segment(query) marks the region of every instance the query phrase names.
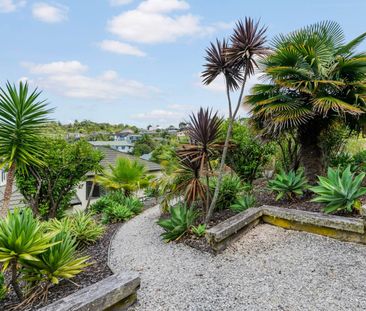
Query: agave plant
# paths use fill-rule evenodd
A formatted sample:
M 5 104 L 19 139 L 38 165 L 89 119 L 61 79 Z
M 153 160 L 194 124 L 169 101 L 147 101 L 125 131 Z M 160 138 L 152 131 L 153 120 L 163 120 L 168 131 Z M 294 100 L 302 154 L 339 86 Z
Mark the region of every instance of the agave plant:
M 267 55 L 268 51 L 265 45 L 266 39 L 265 34 L 266 28 L 260 27 L 258 21 L 256 24 L 252 18 L 246 18 L 244 22 L 241 21 L 237 22 L 234 32 L 230 39 L 231 45 L 227 44 L 225 40 L 222 43 L 217 40 L 216 47 L 213 43 L 206 51 L 207 54 L 206 59 L 205 69 L 202 74 L 203 84 L 211 84 L 219 75 L 223 74 L 226 84 L 227 96 L 228 102 L 229 122 L 219 168 L 218 173 L 218 179 L 214 193 L 206 218 L 206 223 L 211 218 L 219 195 L 220 185 L 224 174 L 224 170 L 229 143 L 232 133 L 233 124 L 243 99 L 244 88 L 249 77 L 253 75 L 254 71 L 257 66 L 257 59 Z M 237 104 L 233 108 L 232 104 L 230 92 L 240 89 Z
M 32 283 L 36 283 L 46 281 L 46 283 L 57 284 L 59 283 L 60 279 L 69 279 L 74 277 L 81 272 L 84 268 L 88 266 L 87 260 L 90 258 L 86 256 L 82 257 L 77 256 L 77 250 L 76 252 L 77 243 L 76 241 L 69 232 L 61 231 L 50 240 L 54 244 L 39 256 L 38 255 L 38 260 L 29 262 L 25 269 L 23 269 L 24 280 Z
M 238 213 L 248 209 L 254 206 L 256 202 L 256 200 L 254 196 L 250 194 L 247 194 L 242 197 L 238 199 L 235 203 L 230 206 L 230 210 L 231 210 Z
M 197 226 L 192 226 L 192 233 L 198 237 L 201 237 L 205 235 L 206 231 L 206 225 L 204 224 L 200 224 Z
M 3 263 L 3 269 L 5 270 L 11 267 L 12 273 L 11 283 L 19 299 L 22 300 L 23 296 L 17 280 L 18 275 L 17 271 L 18 265 L 25 262 L 30 263 L 39 261 L 39 255 L 47 251 L 47 249 L 61 242 L 59 241 L 51 240 L 58 232 L 49 232 L 45 233 L 41 224 L 36 218 L 34 218 L 31 210 L 27 208 L 28 209 L 15 209 L 13 213 L 9 212 L 5 219 L 0 219 L 0 262 Z
M 326 21 L 308 26 L 288 34 L 280 35 L 273 40 L 272 46 L 273 52 L 262 62 L 266 84 L 258 84 L 253 87 L 251 95 L 246 98 L 246 102 L 252 106 L 251 112 L 255 120 L 265 133 L 275 134 L 290 131 L 296 131 L 296 138 L 300 145 L 300 156 L 301 164 L 305 169 L 305 175 L 311 183 L 316 182 L 316 175 L 322 175 L 324 171 L 324 153 L 321 148 L 321 134 L 329 130 L 335 123 L 345 124 L 354 129 L 360 128 L 364 119 L 366 90 L 365 85 L 366 69 L 365 52 L 358 53 L 356 49 L 365 39 L 366 33 L 362 34 L 349 42 L 345 42 L 342 28 L 336 22 Z
M 189 207 L 186 205 L 177 205 L 179 206 L 172 207 L 170 211 L 170 218 L 168 219 L 160 220 L 156 223 L 160 226 L 166 231 L 161 235 L 166 242 L 174 241 L 178 239 L 186 233 L 191 228 L 198 216 L 198 213 L 194 209 Z
M 307 181 L 302 170 L 294 171 L 292 170 L 287 173 L 283 171 L 276 175 L 274 179 L 268 182 L 268 186 L 271 191 L 277 194 L 276 200 L 280 200 L 284 198 L 290 201 L 294 201 L 297 196 L 303 195 L 303 191 L 308 187 Z
M 332 168 L 328 168 L 327 177 L 318 176 L 319 181 L 317 186 L 310 188 L 317 196 L 312 201 L 326 204 L 324 211 L 327 213 L 333 213 L 340 210 L 345 210 L 350 212 L 354 209 L 359 209 L 361 206 L 360 197 L 366 194 L 366 188 L 361 186 L 366 173 L 355 174 L 351 172 L 350 165 L 344 170 L 342 172 L 341 168 L 334 169 Z

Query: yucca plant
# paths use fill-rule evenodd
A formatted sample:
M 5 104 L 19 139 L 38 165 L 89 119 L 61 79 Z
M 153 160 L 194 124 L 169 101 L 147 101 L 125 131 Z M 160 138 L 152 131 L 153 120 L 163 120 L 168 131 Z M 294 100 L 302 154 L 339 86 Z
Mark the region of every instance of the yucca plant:
M 277 195 L 276 198 L 277 201 L 285 198 L 290 201 L 294 201 L 297 197 L 303 195 L 304 190 L 307 189 L 308 185 L 307 181 L 302 170 L 294 171 L 292 170 L 287 173 L 283 171 L 276 175 L 274 179 L 268 182 L 268 186 L 271 191 Z
M 0 262 L 3 263 L 3 269 L 5 270 L 11 267 L 12 275 L 11 283 L 19 299 L 22 300 L 23 295 L 18 283 L 18 265 L 25 262 L 30 263 L 39 261 L 39 255 L 47 251 L 47 249 L 61 242 L 52 240 L 52 239 L 58 232 L 49 232 L 45 233 L 41 224 L 33 215 L 32 211 L 28 208 L 25 209 L 15 209 L 13 213 L 9 212 L 5 219 L 0 219 Z
M 41 158 L 45 151 L 40 140 L 40 136 L 42 128 L 49 120 L 48 115 L 54 110 L 48 108 L 45 100 L 39 100 L 41 93 L 37 89 L 30 91 L 27 83 L 20 82 L 18 88 L 8 82 L 5 89 L 0 88 L 0 157 L 2 160 L 2 166 L 8 170 L 6 185 L 4 193 L 3 207 L 0 211 L 0 216 L 6 216 L 11 197 L 15 173 L 16 169 L 25 170 L 26 166 L 33 165 L 37 166 L 43 163 Z
M 29 262 L 26 268 L 22 272 L 25 280 L 31 283 L 45 282 L 51 284 L 58 284 L 61 279 L 70 279 L 82 272 L 84 268 L 88 266 L 87 260 L 90 258 L 86 256 L 79 257 L 76 250 L 77 244 L 76 239 L 68 232 L 62 231 L 53 237 L 51 241 L 54 244 L 44 252 L 38 256 L 38 260 L 36 261 Z
M 161 235 L 166 242 L 174 241 L 178 239 L 190 230 L 198 216 L 198 212 L 193 209 L 193 208 L 186 205 L 181 204 L 170 209 L 170 218 L 168 219 L 159 220 L 157 223 L 166 231 Z
M 361 186 L 366 173 L 355 174 L 351 172 L 350 165 L 344 170 L 342 172 L 341 168 L 334 169 L 332 168 L 328 168 L 327 177 L 318 176 L 318 185 L 309 189 L 317 195 L 312 201 L 326 204 L 324 211 L 327 213 L 333 213 L 340 210 L 344 210 L 350 212 L 354 209 L 359 209 L 361 205 L 360 197 L 366 194 L 366 188 Z
M 230 210 L 231 210 L 238 213 L 248 209 L 254 206 L 256 202 L 256 201 L 255 197 L 251 194 L 247 194 L 242 197 L 238 199 L 235 203 L 230 206 Z
M 200 224 L 197 226 L 192 226 L 191 230 L 193 234 L 197 236 L 197 237 L 201 237 L 205 235 L 206 231 L 206 225 L 204 224 Z

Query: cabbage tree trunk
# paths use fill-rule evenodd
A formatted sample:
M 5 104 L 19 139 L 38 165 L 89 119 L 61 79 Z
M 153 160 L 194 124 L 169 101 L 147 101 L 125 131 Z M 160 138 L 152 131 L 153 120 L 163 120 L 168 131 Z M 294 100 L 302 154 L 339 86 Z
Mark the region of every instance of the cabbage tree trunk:
M 4 218 L 7 214 L 10 206 L 10 202 L 12 193 L 14 180 L 15 176 L 15 172 L 16 168 L 15 163 L 12 163 L 7 173 L 6 184 L 4 193 L 3 204 L 0 215 L 0 217 Z

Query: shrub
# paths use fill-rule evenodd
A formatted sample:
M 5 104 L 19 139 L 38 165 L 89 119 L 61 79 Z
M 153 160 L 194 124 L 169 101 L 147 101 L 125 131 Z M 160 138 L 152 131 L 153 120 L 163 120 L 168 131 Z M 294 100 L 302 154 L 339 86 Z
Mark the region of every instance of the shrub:
M 205 235 L 206 231 L 206 225 L 204 224 L 200 224 L 196 227 L 197 226 L 192 226 L 192 233 L 198 237 L 201 237 Z
M 93 212 L 98 214 L 101 213 L 111 205 L 113 201 L 112 201 L 107 195 L 102 197 L 92 204 L 91 203 L 90 210 Z
M 346 152 L 342 152 L 334 156 L 329 160 L 331 168 L 332 167 L 344 169 L 348 166 L 354 167 L 355 161 L 354 163 L 354 159 L 351 154 L 350 154 Z
M 161 235 L 166 242 L 168 242 L 176 240 L 185 234 L 192 226 L 194 222 L 198 217 L 198 213 L 192 208 L 190 208 L 185 205 L 178 205 L 171 208 L 170 211 L 170 218 L 168 219 L 159 220 L 157 223 L 166 231 Z
M 366 171 L 366 150 L 364 150 L 357 153 L 353 156 L 353 163 L 355 167 L 355 170 L 359 172 L 363 172 Z
M 220 187 L 219 194 L 216 206 L 219 209 L 226 209 L 235 203 L 241 194 L 245 191 L 250 190 L 250 185 L 242 183 L 241 179 L 235 175 L 225 175 L 222 180 Z M 210 183 L 211 192 L 213 193 L 217 182 L 217 178 L 211 178 Z
M 324 210 L 327 213 L 332 213 L 340 210 L 344 210 L 350 212 L 354 209 L 359 209 L 361 205 L 359 198 L 366 194 L 366 188 L 361 186 L 363 180 L 365 176 L 365 173 L 356 174 L 351 172 L 350 165 L 345 170 L 329 168 L 328 170 L 327 177 L 318 177 L 319 181 L 317 186 L 310 188 L 317 196 L 311 201 L 315 202 L 326 203 Z
M 104 235 L 105 227 L 97 222 L 93 217 L 91 213 L 78 212 L 71 216 L 70 215 L 71 223 L 71 228 L 70 232 L 72 236 L 76 239 L 77 243 L 86 244 L 94 243 Z
M 4 299 L 6 297 L 7 293 L 7 288 L 5 284 L 5 280 L 4 276 L 0 271 L 0 301 Z
M 231 210 L 238 213 L 248 209 L 254 206 L 256 202 L 256 200 L 254 196 L 250 194 L 246 194 L 241 198 L 238 199 L 234 204 L 230 206 L 230 210 Z
M 122 222 L 127 220 L 133 217 L 135 215 L 134 214 L 127 206 L 120 204 L 114 202 L 111 206 L 110 206 L 104 211 L 102 219 L 103 219 L 103 223 L 107 223 Z
M 44 281 L 54 284 L 58 284 L 60 279 L 69 279 L 74 277 L 82 271 L 88 265 L 86 262 L 90 257 L 78 257 L 76 250 L 77 244 L 76 240 L 69 232 L 61 231 L 54 237 L 53 237 L 51 241 L 53 245 L 40 255 L 37 261 L 31 261 L 27 267 L 22 272 L 24 275 L 24 280 L 32 283 L 36 283 Z
M 276 175 L 274 179 L 269 181 L 268 185 L 270 190 L 277 195 L 275 200 L 280 200 L 284 198 L 291 201 L 295 200 L 297 196 L 303 195 L 303 191 L 308 187 L 306 179 L 302 170 L 294 171 L 293 170 L 288 173 L 282 171 Z

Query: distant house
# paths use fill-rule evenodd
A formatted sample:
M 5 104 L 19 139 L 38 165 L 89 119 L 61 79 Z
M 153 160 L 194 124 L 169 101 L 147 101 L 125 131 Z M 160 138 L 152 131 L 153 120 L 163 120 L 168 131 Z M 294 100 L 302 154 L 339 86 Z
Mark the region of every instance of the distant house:
M 118 141 L 89 141 L 89 143 L 93 145 L 95 147 L 109 147 L 118 151 L 126 153 L 132 153 L 134 148 L 134 141 L 133 143 L 125 140 L 120 140 Z
M 121 157 L 130 159 L 131 160 L 136 160 L 144 165 L 149 175 L 153 175 L 158 176 L 162 174 L 162 169 L 160 165 L 156 163 L 149 161 L 127 154 L 123 153 L 111 148 L 102 146 L 96 146 L 95 148 L 101 151 L 105 156 L 101 163 L 104 168 L 108 169 L 110 165 L 114 165 L 117 159 Z M 77 191 L 77 196 L 81 203 L 81 209 L 84 209 L 86 206 L 95 176 L 94 172 L 90 172 L 87 177 L 87 181 L 80 185 Z M 93 192 L 91 198 L 91 202 L 95 202 L 98 198 L 104 194 L 104 189 L 97 184 L 95 184 Z
M 130 135 L 133 135 L 134 133 L 135 132 L 131 129 L 127 128 L 128 129 L 125 129 L 121 131 L 114 134 L 114 140 L 117 141 L 125 140 L 126 137 Z

